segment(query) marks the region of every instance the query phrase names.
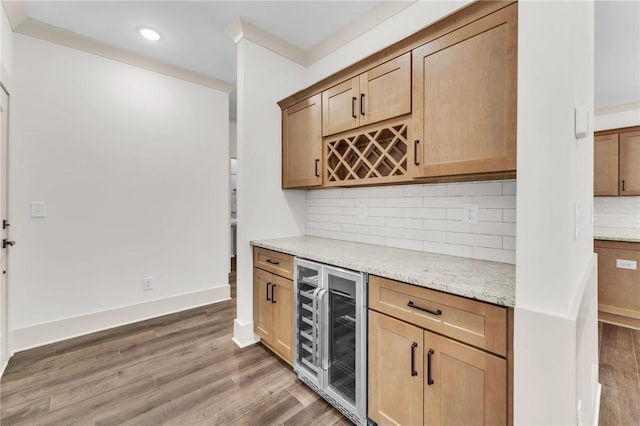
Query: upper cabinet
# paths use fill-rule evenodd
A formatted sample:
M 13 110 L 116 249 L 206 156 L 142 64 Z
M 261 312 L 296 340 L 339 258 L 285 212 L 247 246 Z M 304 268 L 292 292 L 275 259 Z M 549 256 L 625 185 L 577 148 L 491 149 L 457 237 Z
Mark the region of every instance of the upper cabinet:
M 594 196 L 635 196 L 640 195 L 640 155 L 640 127 L 599 132 L 594 135 Z
M 323 136 L 328 136 L 409 113 L 411 112 L 411 59 L 409 52 L 371 69 L 357 76 L 336 85 L 322 92 L 323 112 Z
M 412 175 L 418 177 L 446 176 L 516 171 L 516 134 L 517 8 L 514 4 L 413 50 L 413 114 Z
M 318 94 L 283 110 L 282 115 L 282 188 L 310 187 L 322 185 L 322 146 L 321 123 L 322 117 L 321 96 Z

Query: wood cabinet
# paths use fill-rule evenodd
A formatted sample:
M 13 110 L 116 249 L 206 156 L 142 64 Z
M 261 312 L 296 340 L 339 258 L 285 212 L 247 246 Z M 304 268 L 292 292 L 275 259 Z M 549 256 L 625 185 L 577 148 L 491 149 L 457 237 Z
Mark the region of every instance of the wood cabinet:
M 369 348 L 369 417 L 379 425 L 395 424 L 410 425 L 503 425 L 508 424 L 509 382 L 508 354 L 512 349 L 505 345 L 503 355 L 479 349 L 479 342 L 507 342 L 510 317 L 506 308 L 422 288 L 377 277 L 370 275 Z M 471 327 L 483 337 L 475 340 L 471 337 Z M 502 344 L 498 344 L 491 349 L 502 351 Z
M 609 130 L 595 133 L 594 138 L 594 196 L 635 196 L 640 195 L 640 155 L 640 126 L 628 128 Z
M 635 262 L 636 268 L 640 263 L 640 243 L 605 241 L 596 240 L 594 244 L 594 250 L 598 255 L 598 306 L 600 319 L 620 325 L 640 327 L 640 270 L 625 269 L 618 266 L 618 260 Z
M 517 93 L 516 88 L 517 56 L 517 5 L 513 4 L 413 50 L 413 131 L 414 143 L 411 147 L 412 174 L 417 177 L 428 177 L 516 171 L 516 121 Z
M 288 188 L 309 187 L 322 185 L 322 136 L 321 132 L 322 120 L 321 96 L 318 94 L 283 110 L 282 115 L 282 188 Z
M 411 111 L 411 60 L 409 52 L 371 69 L 359 75 L 342 82 L 322 92 L 322 100 L 323 136 L 328 136 L 412 112 Z
M 272 260 L 279 263 L 278 258 L 289 258 L 287 263 L 292 264 L 292 257 L 284 254 L 254 247 L 254 299 L 253 303 L 254 323 L 254 332 L 261 337 L 262 343 L 273 351 L 289 364 L 293 364 L 294 312 L 293 280 L 276 274 L 281 273 L 287 274 L 287 269 L 282 267 L 277 263 L 271 264 L 263 260 Z M 262 265 L 267 265 L 268 270 L 260 269 Z M 270 252 L 272 256 L 268 256 Z
M 599 196 L 618 195 L 618 134 L 609 134 L 611 135 L 594 136 L 594 195 Z

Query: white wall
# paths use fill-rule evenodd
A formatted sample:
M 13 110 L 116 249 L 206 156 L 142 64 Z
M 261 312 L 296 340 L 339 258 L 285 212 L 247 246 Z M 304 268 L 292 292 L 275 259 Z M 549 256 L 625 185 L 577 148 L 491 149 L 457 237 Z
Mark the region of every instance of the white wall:
M 237 122 L 232 120 L 229 123 L 229 156 L 232 158 L 237 158 Z
M 3 7 L 0 6 L 1 13 L 0 14 L 0 78 L 7 89 L 10 88 L 13 63 L 13 56 L 12 52 L 13 48 L 13 31 Z
M 234 341 L 241 347 L 255 342 L 253 331 L 253 262 L 250 240 L 304 235 L 305 191 L 281 189 L 281 111 L 276 102 L 303 87 L 303 67 L 268 50 L 244 38 L 237 44 L 238 66 L 238 203 L 237 272 L 237 317 L 234 323 Z
M 15 70 L 11 120 L 12 130 L 12 231 L 17 244 L 12 250 L 11 274 L 13 293 L 10 299 L 16 350 L 55 340 L 219 300 L 228 297 L 229 227 L 228 94 L 58 45 L 17 34 L 14 39 Z M 47 218 L 29 217 L 31 201 L 47 202 Z M 142 279 L 153 276 L 153 291 L 142 291 Z
M 607 130 L 640 125 L 640 101 L 628 104 L 624 104 L 613 107 L 599 109 L 595 111 L 594 124 L 594 131 Z
M 516 181 L 499 181 L 425 184 L 360 188 L 331 189 L 307 191 L 306 212 L 306 231 L 308 235 L 436 253 L 515 264 L 516 204 Z M 462 209 L 465 202 L 478 205 L 478 224 L 464 223 Z M 366 218 L 360 215 L 361 205 L 366 207 Z
M 574 133 L 574 107 L 587 106 L 593 117 L 593 2 L 552 2 L 520 1 L 519 5 L 518 84 L 518 166 L 515 340 L 515 424 L 576 424 L 578 419 L 577 407 L 578 399 L 582 399 L 582 416 L 587 424 L 593 424 L 594 403 L 597 385 L 597 354 L 593 349 L 597 340 L 597 326 L 592 295 L 596 284 L 591 213 L 593 198 L 593 151 L 592 134 L 583 139 L 576 139 Z M 596 373 L 578 384 L 577 371 L 593 371 L 594 364 Z M 577 221 L 582 233 L 575 238 L 576 202 L 581 210 Z

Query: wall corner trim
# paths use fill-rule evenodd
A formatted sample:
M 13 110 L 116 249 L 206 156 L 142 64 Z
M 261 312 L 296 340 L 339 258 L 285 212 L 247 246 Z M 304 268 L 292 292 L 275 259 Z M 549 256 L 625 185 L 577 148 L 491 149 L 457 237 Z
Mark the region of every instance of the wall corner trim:
M 157 317 L 230 299 L 230 286 L 226 284 L 194 292 L 176 295 L 169 297 L 88 314 L 25 327 L 13 330 L 11 349 L 16 352 L 92 333 Z
M 254 327 L 253 321 L 249 322 L 243 322 L 236 318 L 234 321 L 234 335 L 232 340 L 239 348 L 243 348 L 258 343 L 261 339 L 256 335 L 254 333 Z
M 2 0 L 2 6 L 8 19 L 13 31 L 15 31 L 21 23 L 27 19 L 26 13 L 23 0 Z
M 26 17 L 15 30 L 18 33 L 78 50 L 134 66 L 171 77 L 227 93 L 231 93 L 235 86 L 227 82 L 149 57 L 121 48 L 57 27 Z

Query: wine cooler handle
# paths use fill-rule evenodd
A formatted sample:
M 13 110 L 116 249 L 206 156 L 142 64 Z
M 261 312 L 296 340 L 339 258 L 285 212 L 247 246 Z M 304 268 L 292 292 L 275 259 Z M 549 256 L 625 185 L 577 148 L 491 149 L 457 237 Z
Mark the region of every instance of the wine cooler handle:
M 321 365 L 322 369 L 327 370 L 329 366 L 329 355 L 328 351 L 329 343 L 329 324 L 328 301 L 325 297 L 328 292 L 323 289 L 320 293 L 319 297 L 320 303 L 320 312 L 322 312 L 321 319 L 321 328 L 323 336 L 320 338 L 322 351 Z
M 318 342 L 318 335 L 317 331 L 318 325 L 318 294 L 320 290 L 318 287 L 313 293 L 312 304 L 312 320 L 313 324 L 312 329 L 312 364 L 316 366 L 319 365 L 317 352 L 319 347 Z
M 413 342 L 411 346 L 411 377 L 416 376 L 419 374 L 418 373 L 415 369 L 415 349 L 416 349 L 418 345 L 417 342 Z
M 431 376 L 432 358 L 433 353 L 434 355 L 434 350 L 430 348 L 427 354 L 427 384 L 429 385 L 433 385 L 434 381 Z

